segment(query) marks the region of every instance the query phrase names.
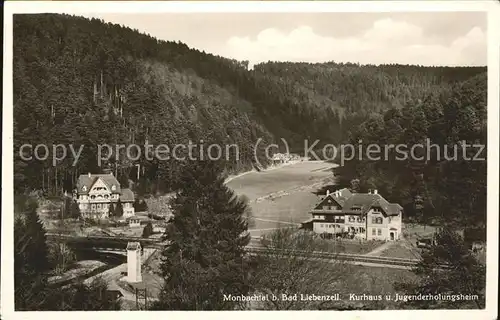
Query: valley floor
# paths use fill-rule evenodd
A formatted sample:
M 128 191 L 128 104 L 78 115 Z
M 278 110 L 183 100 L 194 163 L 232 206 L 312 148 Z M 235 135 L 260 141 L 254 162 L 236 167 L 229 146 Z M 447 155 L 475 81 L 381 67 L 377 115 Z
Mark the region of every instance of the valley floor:
M 227 185 L 240 195 L 244 195 L 248 198 L 252 213 L 249 219 L 249 230 L 252 236 L 259 236 L 274 229 L 283 227 L 296 226 L 310 218 L 309 210 L 318 202 L 318 196 L 314 193 L 325 185 L 332 184 L 334 180 L 332 169 L 337 165 L 320 161 L 304 161 L 261 172 L 250 172 L 234 178 L 228 181 Z

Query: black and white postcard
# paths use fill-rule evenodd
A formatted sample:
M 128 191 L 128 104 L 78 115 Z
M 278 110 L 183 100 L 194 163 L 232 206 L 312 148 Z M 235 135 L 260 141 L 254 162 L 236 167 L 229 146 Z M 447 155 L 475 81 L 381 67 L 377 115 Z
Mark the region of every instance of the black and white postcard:
M 411 318 L 436 317 L 497 319 L 498 252 L 498 139 L 500 8 L 498 1 L 318 2 L 229 1 L 225 2 L 63 2 L 9 1 L 5 4 L 2 175 L 2 318 L 73 317 L 149 317 L 147 312 L 162 310 L 161 317 L 255 317 L 247 311 L 324 311 L 314 317 L 359 319 L 368 317 Z M 241 313 L 171 313 L 166 311 L 237 311 Z M 272 313 L 277 317 L 294 317 L 298 314 Z M 81 311 L 126 311 L 117 314 Z

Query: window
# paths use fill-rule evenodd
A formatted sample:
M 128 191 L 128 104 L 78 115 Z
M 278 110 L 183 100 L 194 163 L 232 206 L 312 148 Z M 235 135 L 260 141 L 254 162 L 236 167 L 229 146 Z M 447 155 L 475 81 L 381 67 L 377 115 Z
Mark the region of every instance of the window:
M 356 220 L 357 222 L 361 222 L 361 217 L 357 217 Z
M 382 224 L 383 222 L 383 218 L 379 217 L 372 217 L 372 224 Z
M 320 227 L 323 228 L 324 226 L 324 224 L 320 224 Z
M 82 191 L 87 191 L 87 187 L 85 186 L 83 186 L 82 189 Z
M 365 233 L 365 228 L 361 227 L 359 227 L 359 232 L 361 233 Z
M 378 229 L 378 236 L 381 236 L 382 234 L 382 229 Z
M 348 222 L 355 222 L 355 217 L 353 216 L 349 216 L 348 220 L 350 221 Z
M 114 185 L 113 184 L 111 188 L 114 192 L 116 190 L 116 186 Z
M 372 235 L 375 236 L 376 234 L 376 229 L 374 228 L 372 228 Z

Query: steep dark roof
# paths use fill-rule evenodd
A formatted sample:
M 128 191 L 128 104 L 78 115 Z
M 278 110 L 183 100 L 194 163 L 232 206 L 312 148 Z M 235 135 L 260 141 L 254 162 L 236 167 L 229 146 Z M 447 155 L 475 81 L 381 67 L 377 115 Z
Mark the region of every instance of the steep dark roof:
M 332 197 L 342 206 L 344 205 L 345 201 L 353 195 L 349 189 L 345 188 L 340 190 L 339 190 L 329 195 Z
M 403 210 L 403 207 L 400 205 L 396 203 L 389 203 L 389 215 L 398 215 L 401 210 Z
M 316 210 L 321 210 L 321 208 L 324 204 L 328 203 L 332 203 L 332 199 L 335 203 L 337 203 L 342 207 L 347 198 L 349 198 L 352 194 L 349 190 L 344 188 L 344 189 L 331 193 L 328 195 L 321 201 L 315 207 Z
M 140 243 L 138 242 L 129 242 L 127 245 L 127 250 L 136 250 L 141 248 Z
M 116 178 L 111 174 L 83 174 L 79 176 L 77 183 L 77 190 L 78 194 L 88 194 L 93 184 L 100 178 L 109 189 L 113 193 L 119 193 L 121 192 L 120 188 L 120 184 Z M 116 188 L 113 192 L 112 187 L 114 184 Z M 86 188 L 85 192 L 83 189 L 84 185 Z
M 347 214 L 366 214 L 371 208 L 376 207 L 381 208 L 385 215 L 391 216 L 398 215 L 402 208 L 399 204 L 390 203 L 379 194 L 367 193 L 358 193 L 352 194 L 348 189 L 341 189 L 340 194 L 336 193 L 333 193 L 329 195 L 318 204 L 313 211 L 318 210 L 328 199 L 332 199 L 339 203 L 342 207 L 342 213 Z
M 121 190 L 120 201 L 123 202 L 134 202 L 134 194 L 131 189 L 126 188 Z

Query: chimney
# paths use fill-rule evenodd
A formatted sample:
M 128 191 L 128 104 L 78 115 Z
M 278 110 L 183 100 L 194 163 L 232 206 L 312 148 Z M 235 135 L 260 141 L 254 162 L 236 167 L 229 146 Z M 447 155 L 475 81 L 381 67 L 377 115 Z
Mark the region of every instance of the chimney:
M 373 192 L 373 194 L 378 194 L 378 193 L 377 189 L 374 189 Z
M 89 171 L 88 175 L 89 179 L 91 177 L 91 173 Z
M 326 196 L 329 196 L 330 192 L 328 189 L 326 192 Z

